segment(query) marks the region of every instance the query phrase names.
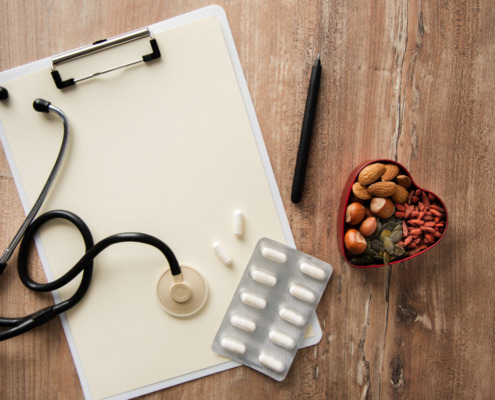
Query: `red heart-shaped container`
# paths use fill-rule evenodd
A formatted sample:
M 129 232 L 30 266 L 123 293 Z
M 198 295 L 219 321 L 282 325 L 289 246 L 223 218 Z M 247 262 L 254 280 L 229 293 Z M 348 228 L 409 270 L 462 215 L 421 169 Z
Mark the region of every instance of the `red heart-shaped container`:
M 339 249 L 345 261 L 355 268 L 369 268 L 385 266 L 383 255 L 386 250 L 379 251 L 384 241 L 389 245 L 387 248 L 392 252 L 386 255 L 388 265 L 405 261 L 420 255 L 436 246 L 444 238 L 448 224 L 448 216 L 446 208 L 442 200 L 432 192 L 418 186 L 407 169 L 396 161 L 384 159 L 380 159 L 363 163 L 353 170 L 345 186 L 339 207 L 338 234 L 338 243 Z M 408 199 L 405 203 L 394 202 L 394 215 L 389 219 L 377 218 L 378 228 L 373 235 L 367 236 L 360 235 L 360 240 L 366 239 L 367 248 L 363 253 L 353 254 L 348 249 L 348 247 L 357 252 L 350 242 L 350 236 L 357 235 L 355 231 L 350 232 L 346 241 L 346 234 L 350 229 L 361 230 L 361 226 L 348 218 L 353 225 L 346 222 L 346 211 L 350 203 L 359 202 L 365 207 L 367 216 L 377 217 L 371 213 L 370 206 L 371 200 L 364 200 L 357 197 L 353 192 L 353 186 L 358 180 L 360 172 L 366 167 L 374 163 L 396 165 L 399 169 L 398 175 L 406 175 L 410 180 L 410 186 L 407 190 L 409 194 Z M 383 233 L 383 225 L 395 226 L 395 230 L 399 230 L 397 225 L 401 224 L 402 234 L 400 240 L 394 242 L 392 251 L 389 239 L 384 239 L 381 235 L 388 235 L 388 231 Z M 397 239 L 400 234 L 396 233 L 393 238 Z M 365 232 L 364 226 L 361 231 Z

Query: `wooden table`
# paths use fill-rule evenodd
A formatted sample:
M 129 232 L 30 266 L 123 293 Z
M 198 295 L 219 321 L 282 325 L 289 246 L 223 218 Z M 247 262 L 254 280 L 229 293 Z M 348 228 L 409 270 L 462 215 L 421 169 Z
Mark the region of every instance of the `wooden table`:
M 222 1 L 217 1 L 226 11 L 298 249 L 331 263 L 335 272 L 317 310 L 324 336 L 319 345 L 299 351 L 287 379 L 280 384 L 244 366 L 145 396 L 150 399 L 208 399 L 443 398 L 491 398 L 495 387 L 492 376 L 495 348 L 495 282 L 494 233 L 495 67 L 495 7 L 492 1 L 302 1 Z M 364 161 L 379 158 L 395 159 L 407 167 L 419 185 L 438 193 L 448 207 L 450 226 L 442 243 L 422 256 L 395 266 L 364 270 L 348 266 L 339 255 L 336 236 L 338 205 L 346 179 L 354 167 Z M 33 1 L 0 0 L 0 71 L 157 22 L 208 5 L 209 1 Z M 0 344 L 0 398 L 78 399 L 83 395 L 70 352 L 58 319 L 25 335 Z M 322 60 L 323 75 L 304 199 L 298 206 L 290 203 L 290 190 L 311 65 L 319 52 Z M 24 215 L 3 151 L 0 157 L 0 247 L 4 249 L 22 221 Z M 3 315 L 25 314 L 51 302 L 51 296 L 32 296 L 17 281 L 15 267 L 10 265 L 0 279 L 0 305 Z M 33 267 L 40 271 L 37 257 L 33 256 Z

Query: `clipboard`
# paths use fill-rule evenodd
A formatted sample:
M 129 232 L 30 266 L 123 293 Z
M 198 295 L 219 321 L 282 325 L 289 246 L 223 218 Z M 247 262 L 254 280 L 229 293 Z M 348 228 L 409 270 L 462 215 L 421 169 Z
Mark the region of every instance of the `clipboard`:
M 82 48 L 66 60 L 67 53 L 0 73 L 0 84 L 8 88 L 10 95 L 7 103 L 0 106 L 0 137 L 26 214 L 39 194 L 56 156 L 61 140 L 61 121 L 34 112 L 30 106 L 37 96 L 48 99 L 68 115 L 72 134 L 68 156 L 51 192 L 40 213 L 59 208 L 73 211 L 85 220 L 97 241 L 117 232 L 136 231 L 151 234 L 165 241 L 173 250 L 181 264 L 191 265 L 203 274 L 209 289 L 209 297 L 203 309 L 193 317 L 179 319 L 164 313 L 155 297 L 157 279 L 168 266 L 156 251 L 140 244 L 122 244 L 108 249 L 96 258 L 92 284 L 85 298 L 61 318 L 86 398 L 131 398 L 234 367 L 239 365 L 213 353 L 211 343 L 259 237 L 268 237 L 295 247 L 294 242 L 225 13 L 219 6 L 210 6 L 151 26 L 131 34 L 141 37 L 113 45 L 103 42 L 94 44 L 102 49 L 80 57 Z M 78 233 L 62 223 L 42 230 L 37 240 L 37 247 L 48 280 L 59 276 L 79 259 L 84 250 Z M 245 231 L 241 240 L 232 234 L 232 213 L 241 208 L 245 217 Z M 230 267 L 223 265 L 211 248 L 213 241 L 221 241 L 235 262 Z M 303 344 L 308 347 L 320 341 L 322 334 L 315 314 Z M 56 302 L 70 296 L 75 284 L 53 293 Z

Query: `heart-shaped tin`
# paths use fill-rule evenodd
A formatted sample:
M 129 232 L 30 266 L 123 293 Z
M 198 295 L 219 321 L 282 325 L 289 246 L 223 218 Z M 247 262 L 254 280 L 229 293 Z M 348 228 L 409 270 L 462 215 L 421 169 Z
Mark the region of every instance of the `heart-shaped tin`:
M 345 261 L 354 267 L 361 268 L 377 267 L 402 262 L 422 254 L 437 245 L 445 235 L 448 223 L 447 210 L 442 200 L 431 191 L 421 188 L 415 183 L 408 170 L 396 161 L 383 159 L 363 163 L 353 170 L 345 186 L 339 207 L 338 236 L 339 249 Z

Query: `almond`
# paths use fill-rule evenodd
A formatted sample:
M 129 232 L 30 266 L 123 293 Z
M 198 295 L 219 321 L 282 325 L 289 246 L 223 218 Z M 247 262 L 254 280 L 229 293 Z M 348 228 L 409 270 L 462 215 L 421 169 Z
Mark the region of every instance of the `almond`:
M 352 191 L 354 195 L 358 198 L 362 200 L 370 200 L 372 197 L 368 192 L 366 187 L 362 185 L 358 182 L 355 182 L 352 187 Z
M 381 179 L 383 181 L 390 181 L 394 179 L 399 173 L 399 168 L 397 165 L 393 164 L 386 164 L 385 167 L 385 172 L 382 174 Z
M 410 187 L 412 183 L 410 178 L 406 175 L 398 175 L 396 178 L 396 182 L 400 185 L 406 188 L 406 189 Z
M 375 197 L 390 197 L 394 195 L 396 191 L 397 186 L 394 182 L 386 181 L 380 181 L 382 182 L 377 182 L 371 185 L 367 188 L 368 193 Z
M 396 191 L 392 196 L 392 200 L 396 203 L 405 204 L 408 200 L 409 194 L 407 189 L 404 187 L 400 185 L 396 185 Z
M 378 180 L 382 176 L 385 171 L 385 165 L 380 163 L 374 163 L 367 166 L 362 169 L 358 176 L 358 181 L 361 185 L 366 186 Z

